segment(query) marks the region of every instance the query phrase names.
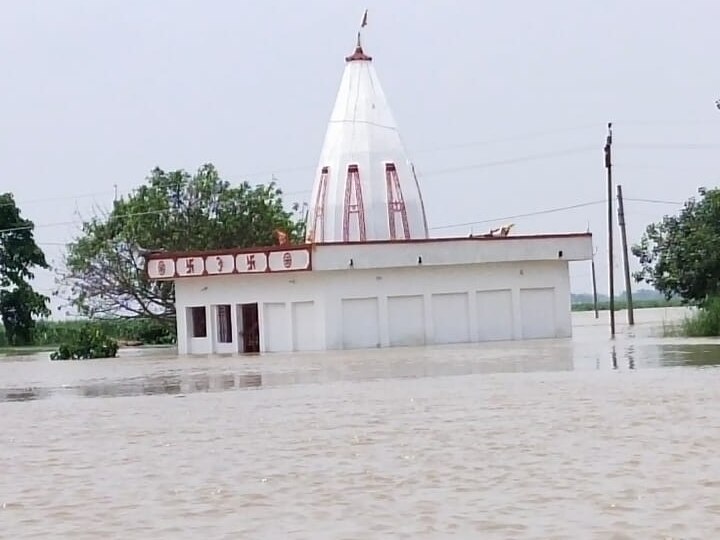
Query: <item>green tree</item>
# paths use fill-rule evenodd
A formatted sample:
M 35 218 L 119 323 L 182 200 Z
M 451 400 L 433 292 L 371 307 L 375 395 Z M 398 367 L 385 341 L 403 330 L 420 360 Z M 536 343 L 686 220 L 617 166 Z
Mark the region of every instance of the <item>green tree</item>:
M 702 307 L 709 298 L 717 297 L 720 292 L 720 189 L 710 189 L 700 188 L 700 199 L 690 198 L 677 216 L 665 216 L 661 222 L 650 224 L 647 228 L 639 243 L 632 248 L 633 254 L 638 258 L 642 269 L 634 274 L 637 281 L 646 281 L 667 297 L 678 296 L 688 303 L 696 303 Z
M 65 271 L 60 280 L 62 289 L 75 307 L 86 316 L 101 316 L 148 317 L 174 325 L 174 288 L 172 282 L 150 282 L 145 276 L 143 255 L 154 250 L 180 251 L 189 250 L 203 250 L 271 245 L 275 243 L 275 230 L 286 230 L 292 241 L 297 241 L 304 236 L 304 223 L 283 207 L 282 191 L 273 184 L 252 186 L 246 182 L 233 186 L 221 178 L 212 164 L 205 164 L 193 176 L 182 170 L 166 172 L 158 168 L 153 170 L 145 183 L 130 195 L 115 202 L 111 212 L 85 222 L 80 236 L 68 246 L 65 262 Z
M 43 253 L 34 240 L 34 225 L 32 221 L 22 218 L 20 210 L 17 206 L 11 193 L 0 194 L 0 311 L 8 342 L 12 345 L 24 345 L 32 343 L 35 317 L 50 315 L 47 306 L 48 298 L 34 291 L 29 283 L 34 277 L 33 269 L 36 267 L 44 269 L 50 268 Z

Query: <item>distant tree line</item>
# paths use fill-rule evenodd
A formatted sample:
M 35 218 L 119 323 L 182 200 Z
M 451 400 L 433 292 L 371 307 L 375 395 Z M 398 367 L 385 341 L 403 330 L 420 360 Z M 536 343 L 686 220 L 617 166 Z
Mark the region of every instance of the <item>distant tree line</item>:
M 142 343 L 171 343 L 175 337 L 174 287 L 172 282 L 155 282 L 148 280 L 144 271 L 145 254 L 154 250 L 184 251 L 272 245 L 276 242 L 275 231 L 284 230 L 293 242 L 300 242 L 304 236 L 305 221 L 296 204 L 287 210 L 280 190 L 274 182 L 252 186 L 246 182 L 234 185 L 223 179 L 212 164 L 204 164 L 193 175 L 183 170 L 165 171 L 155 167 L 137 190 L 115 201 L 108 212 L 94 216 L 84 222 L 80 234 L 68 244 L 62 267 L 58 271 L 58 296 L 90 322 L 51 322 L 41 320 L 49 315 L 48 298 L 33 289 L 31 282 L 37 269 L 48 269 L 49 265 L 34 238 L 34 224 L 23 217 L 12 195 L 8 192 L 0 196 L 0 309 L 4 330 L 0 335 L 0 345 L 59 344 L 79 335 L 82 324 L 94 324 L 94 334 L 84 333 L 85 337 L 103 334 L 117 340 Z M 648 305 L 694 304 L 699 306 L 705 317 L 717 306 L 720 310 L 720 217 L 720 190 L 701 188 L 698 199 L 689 199 L 680 213 L 648 226 L 639 243 L 631 248 L 642 269 L 634 275 L 638 282 L 644 281 L 664 296 L 665 300 L 646 298 Z M 592 297 L 583 303 L 576 298 L 574 309 L 592 309 Z M 703 332 L 720 334 L 711 317 Z

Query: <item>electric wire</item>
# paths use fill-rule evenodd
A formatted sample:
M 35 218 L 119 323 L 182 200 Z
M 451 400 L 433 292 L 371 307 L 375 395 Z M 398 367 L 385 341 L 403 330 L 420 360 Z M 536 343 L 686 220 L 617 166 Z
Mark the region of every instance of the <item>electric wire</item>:
M 489 219 L 441 225 L 428 228 L 432 230 L 438 230 L 498 222 L 513 219 L 543 215 L 576 209 L 601 204 L 605 204 L 606 200 L 601 200 L 587 201 L 565 206 L 549 208 L 530 212 L 510 215 Z M 0 233 L 5 233 L 31 229 L 61 226 L 77 225 L 77 221 L 65 221 L 61 222 L 38 224 L 2 229 L 0 229 Z M 684 202 L 643 198 L 625 197 L 623 200 L 650 204 L 671 205 L 680 205 Z M 152 210 L 150 211 L 136 212 L 112 216 L 113 219 L 119 219 L 169 213 L 171 210 Z
M 548 208 L 535 211 L 498 217 L 495 218 L 440 225 L 428 228 L 432 230 L 439 230 L 483 224 L 505 221 L 511 219 L 516 219 L 544 215 L 577 209 L 606 203 L 606 200 L 594 200 L 558 207 Z M 134 217 L 168 213 L 170 210 L 156 210 L 152 211 L 136 212 L 113 216 L 114 219 L 120 219 Z M 35 228 L 40 228 L 71 225 L 76 225 L 77 221 L 66 221 L 62 222 L 48 223 L 34 225 Z M 671 201 L 662 201 L 650 199 L 628 198 L 624 199 L 638 202 L 665 204 L 683 204 Z M 0 229 L 0 233 L 12 232 L 30 229 L 34 227 L 28 226 Z M 65 244 L 57 242 L 47 242 L 43 245 L 65 245 Z
M 512 215 L 491 219 L 460 223 L 429 227 L 430 230 L 437 230 L 491 223 L 508 220 L 547 214 L 554 213 L 601 204 L 607 202 L 604 200 L 597 200 L 560 207 L 541 210 L 533 212 Z
M 486 162 L 434 170 L 417 174 L 423 178 L 472 170 L 513 164 L 598 150 L 598 145 L 588 145 L 566 149 Z M 436 226 L 429 229 L 439 230 L 533 216 L 559 212 L 599 204 L 606 201 L 591 201 L 573 205 L 508 216 L 492 219 Z M 593 125 L 588 125 L 528 134 L 491 140 L 463 143 L 427 150 L 425 152 L 503 142 L 543 136 L 552 133 L 582 129 Z M 671 148 L 717 148 L 720 144 L 715 143 L 691 143 L 651 144 L 629 143 L 623 146 L 634 148 L 666 149 Z M 12 202 L 0 203 L 0 207 L 14 204 L 18 206 L 41 202 L 49 202 L 66 199 L 76 199 L 108 194 L 109 191 L 53 197 L 20 202 Z M 8 233 L 32 229 L 77 225 L 78 221 L 63 221 L 51 223 L 37 224 L 0 229 L 0 233 Z M 682 205 L 682 202 L 650 199 L 626 197 L 625 201 L 671 205 Z M 116 219 L 148 215 L 169 213 L 169 210 L 153 210 L 112 216 Z M 311 167 L 296 167 L 274 170 L 273 173 L 306 170 Z M 285 192 L 281 190 L 284 196 L 307 194 L 313 190 L 304 190 Z M 255 176 L 263 173 L 244 174 L 243 177 Z
M 624 201 L 638 202 L 654 204 L 671 205 L 683 205 L 684 202 L 673 201 L 663 200 L 649 199 L 641 198 L 623 197 Z

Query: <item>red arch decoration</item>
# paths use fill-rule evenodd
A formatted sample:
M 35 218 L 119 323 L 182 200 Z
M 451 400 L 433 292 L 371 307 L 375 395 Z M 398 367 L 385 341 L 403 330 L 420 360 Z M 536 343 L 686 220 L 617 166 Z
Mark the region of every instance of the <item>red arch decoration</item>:
M 400 214 L 404 239 L 410 239 L 410 232 L 407 211 L 395 164 L 390 162 L 385 164 L 388 213 L 388 222 L 390 238 L 394 240 L 397 238 L 396 223 L 396 214 Z
M 321 168 L 321 174 L 315 204 L 313 220 L 308 237 L 309 242 L 314 242 L 319 227 L 320 242 L 324 241 L 325 237 L 325 206 L 327 195 L 327 186 L 329 174 L 329 167 L 325 166 Z
M 348 166 L 345 190 L 343 225 L 343 242 L 350 242 L 350 221 L 352 216 L 357 216 L 359 242 L 366 241 L 366 229 L 362 190 L 362 186 L 360 181 L 358 165 L 352 164 Z

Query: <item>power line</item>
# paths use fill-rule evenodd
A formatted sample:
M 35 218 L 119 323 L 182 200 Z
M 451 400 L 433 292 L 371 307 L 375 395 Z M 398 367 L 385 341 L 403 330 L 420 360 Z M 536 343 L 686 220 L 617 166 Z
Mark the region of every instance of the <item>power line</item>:
M 598 124 L 586 124 L 551 130 L 532 132 L 511 136 L 494 139 L 489 139 L 478 141 L 463 142 L 415 150 L 412 154 L 419 155 L 433 153 L 448 150 L 495 144 L 505 142 L 510 142 L 542 137 L 546 135 L 580 130 L 598 126 Z M 290 167 L 285 168 L 259 171 L 238 175 L 241 177 L 249 177 L 265 175 L 274 173 L 279 174 L 287 172 L 297 172 L 310 170 L 314 170 L 318 164 L 313 165 Z
M 683 205 L 684 202 L 673 201 L 663 200 L 649 199 L 637 198 L 631 198 L 625 197 L 624 200 L 627 201 L 640 202 L 653 204 L 676 205 Z
M 475 164 L 465 165 L 444 169 L 427 172 L 419 172 L 417 177 L 425 177 L 476 169 L 493 167 L 543 159 L 597 150 L 596 146 L 587 145 L 587 146 L 569 148 L 562 150 L 538 154 L 534 154 L 499 160 Z M 279 174 L 283 172 L 294 172 L 304 170 L 315 169 L 315 165 L 311 167 L 306 167 L 290 168 L 239 175 L 241 177 L 250 177 L 273 173 Z M 304 191 L 289 192 L 284 194 L 289 195 L 309 192 L 312 190 L 302 190 Z
M 420 174 L 419 176 L 426 177 L 482 168 L 498 166 L 530 161 L 597 150 L 596 146 L 584 146 L 555 151 L 481 163 L 442 169 Z M 586 203 L 528 213 L 502 217 L 500 218 L 433 227 L 430 229 L 435 230 L 487 223 L 503 220 L 520 218 L 551 213 L 598 204 L 605 201 L 594 201 Z M 6 233 L 39 228 L 77 225 L 77 221 L 66 221 L 52 223 L 31 225 L 0 229 L 0 233 Z M 170 209 L 130 213 L 122 215 L 113 216 L 113 218 L 123 218 L 149 215 L 166 214 Z M 652 199 L 632 198 L 626 198 L 627 201 L 640 202 L 657 204 L 680 205 L 684 203 Z M 61 196 L 22 202 L 23 205 L 35 202 L 44 202 L 72 198 L 73 196 Z M 285 196 L 305 194 L 313 190 L 304 190 L 281 193 Z M 73 198 L 89 197 L 102 194 L 106 194 L 109 192 L 94 192 L 75 196 Z M 541 132 L 527 136 L 542 136 Z M 0 203 L 0 206 L 12 204 L 13 203 Z M 284 170 L 301 170 L 299 168 Z
M 497 222 L 507 220 L 548 214 L 571 210 L 600 204 L 604 204 L 606 200 L 599 200 L 584 202 L 571 205 L 546 209 L 525 213 L 511 215 L 489 219 L 436 226 L 428 228 L 431 230 L 437 230 Z M 41 228 L 58 226 L 77 225 L 76 221 L 66 221 L 28 226 L 0 229 L 0 233 L 12 232 L 37 228 Z M 153 215 L 160 215 L 170 213 L 171 209 L 163 209 L 129 213 L 112 216 L 112 219 L 120 219 L 134 217 Z M 654 204 L 675 205 L 682 205 L 682 202 L 664 200 L 640 198 L 624 198 L 629 201 Z M 61 243 L 45 243 L 45 245 L 65 245 Z
M 19 232 L 17 231 L 33 230 L 39 228 L 51 227 L 62 226 L 77 225 L 77 221 L 67 221 L 65 222 L 60 222 L 41 224 L 35 224 L 24 226 L 14 227 L 10 228 L 0 229 L 0 233 Z
M 717 125 L 715 120 L 709 120 L 705 119 L 701 120 L 664 120 L 660 121 L 656 120 L 641 120 L 637 119 L 635 120 L 612 122 L 616 125 L 625 126 L 667 126 L 690 125 Z
M 623 143 L 621 148 L 642 149 L 681 149 L 694 150 L 715 149 L 720 148 L 720 143 Z
M 465 165 L 417 174 L 420 177 L 426 177 L 483 168 L 519 163 L 595 150 L 595 146 L 589 146 L 578 147 L 545 153 L 528 155 L 476 164 Z M 16 202 L 17 207 L 40 202 L 51 202 L 59 200 L 84 198 L 110 194 L 110 191 L 80 194 L 74 196 L 70 195 Z M 278 174 L 285 172 L 294 172 L 315 169 L 314 165 L 304 167 L 292 167 L 248 174 L 238 175 L 240 178 L 256 176 L 273 173 Z M 283 195 L 289 196 L 310 193 L 312 189 L 287 192 L 283 191 Z M 435 150 L 455 148 L 463 146 L 463 144 L 453 146 L 441 147 Z M 541 132 L 527 135 L 524 137 L 542 136 Z M 468 143 L 464 146 L 472 146 L 483 143 Z M 0 207 L 13 204 L 11 203 L 0 203 Z M 499 139 L 497 141 L 513 140 L 513 138 Z M 569 128 L 566 130 L 581 129 L 577 128 Z M 494 141 L 484 141 L 488 144 Z M 523 135 L 516 138 L 523 138 Z
M 502 160 L 462 166 L 440 170 L 432 171 L 428 173 L 422 173 L 417 176 L 424 177 L 475 169 L 523 162 L 535 160 L 596 150 L 596 146 L 585 146 L 583 147 L 578 147 L 552 152 L 524 156 Z M 284 196 L 304 194 L 313 191 L 311 189 L 291 192 L 281 192 Z M 168 211 L 149 211 L 149 212 L 137 214 L 129 214 L 128 217 L 136 215 L 163 213 Z
M 470 222 L 438 226 L 430 228 L 434 230 L 452 228 L 462 226 L 495 222 L 502 220 L 519 218 L 552 213 L 599 204 L 605 202 L 601 200 L 588 202 L 562 207 L 546 209 L 528 213 Z M 133 217 L 169 213 L 170 209 L 158 210 L 130 213 L 112 216 L 113 219 L 119 219 Z M 35 228 L 78 224 L 75 222 L 57 222 L 44 224 L 34 225 Z M 32 229 L 34 227 L 28 226 L 18 227 L 4 229 L 0 229 L 0 233 L 14 232 L 22 230 Z M 51 243 L 46 244 L 51 246 Z
M 46 198 L 20 201 L 8 202 L 0 203 L 0 207 L 11 206 L 23 207 L 27 205 L 44 202 L 54 202 L 60 200 L 87 198 L 102 195 L 106 195 L 111 192 L 105 191 L 104 192 L 84 193 L 85 194 L 69 195 L 59 196 Z
M 413 153 L 424 154 L 454 149 L 488 145 L 506 142 L 512 142 L 520 140 L 524 140 L 542 137 L 546 135 L 576 131 L 600 126 L 600 124 L 593 123 L 552 130 L 548 130 L 535 132 L 531 132 L 508 137 L 463 143 L 459 143 L 443 146 L 417 150 Z
M 598 150 L 595 146 L 583 146 L 552 152 L 528 155 L 519 157 L 481 163 L 475 164 L 465 165 L 422 173 L 418 173 L 418 177 L 422 178 L 476 169 L 493 167 L 543 159 Z M 297 195 L 311 192 L 313 190 L 300 190 L 302 191 L 283 192 L 283 195 Z
M 513 219 L 542 215 L 581 208 L 605 203 L 605 200 L 596 200 L 567 206 L 548 209 L 527 213 L 508 216 L 485 220 L 453 224 L 431 227 L 428 229 L 435 230 L 446 229 L 465 226 L 490 223 Z M 634 198 L 624 198 L 625 201 L 630 201 L 657 204 L 681 205 L 685 203 L 674 201 L 669 201 L 652 199 Z
M 526 213 L 500 217 L 492 219 L 468 222 L 453 224 L 431 227 L 428 229 L 435 230 L 446 229 L 467 226 L 490 223 L 512 219 L 521 218 L 560 212 L 605 203 L 605 200 L 599 200 L 575 204 L 568 206 L 553 208 Z
M 518 157 L 460 166 L 418 173 L 419 178 L 471 170 L 525 162 L 597 150 L 596 145 L 588 146 L 577 147 L 537 154 L 527 155 Z M 540 137 L 554 133 L 567 132 L 596 126 L 592 124 L 587 124 L 578 126 L 495 139 L 435 147 L 417 152 L 419 154 L 468 147 Z M 621 148 L 668 149 L 672 148 L 687 149 L 705 149 L 720 148 L 720 143 L 624 143 Z M 60 200 L 86 198 L 114 193 L 111 190 L 73 195 L 67 195 L 14 202 L 18 207 L 43 202 L 52 202 Z M 289 167 L 237 175 L 241 178 L 276 173 L 295 172 L 313 170 L 317 167 L 308 165 L 308 166 Z M 283 192 L 283 195 L 296 195 L 310 193 L 311 189 Z M 11 205 L 13 203 L 0 203 L 0 207 Z
M 427 176 L 449 172 L 461 171 L 476 168 L 488 167 L 546 158 L 592 150 L 597 150 L 596 145 L 588 146 L 543 154 L 533 155 L 490 162 L 485 163 L 435 171 L 428 173 L 418 173 L 418 176 Z M 456 149 L 534 138 L 553 133 L 576 130 L 585 127 L 591 127 L 595 125 L 589 125 L 553 131 L 531 133 L 519 136 L 441 146 L 413 152 L 414 156 Z M 715 149 L 720 148 L 720 143 L 623 143 L 618 146 L 622 150 L 626 149 L 665 150 L 671 149 L 686 150 L 692 150 Z M 278 169 L 270 169 L 237 175 L 242 179 L 272 174 L 280 174 L 315 170 L 318 165 L 307 165 L 305 166 L 289 167 Z
M 475 164 L 437 170 L 426 173 L 419 173 L 418 177 L 424 177 L 464 171 L 468 170 L 498 166 L 537 160 L 542 159 L 579 153 L 597 150 L 596 146 L 584 146 L 558 151 L 531 155 L 520 157 Z

